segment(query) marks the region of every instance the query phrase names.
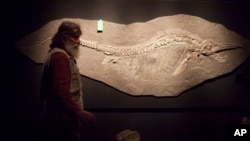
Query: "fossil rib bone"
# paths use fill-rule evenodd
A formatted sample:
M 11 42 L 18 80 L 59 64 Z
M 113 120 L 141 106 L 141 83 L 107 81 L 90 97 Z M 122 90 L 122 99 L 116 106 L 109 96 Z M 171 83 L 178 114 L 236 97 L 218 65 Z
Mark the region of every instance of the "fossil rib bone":
M 51 42 L 51 38 L 56 31 L 60 23 L 64 20 L 71 20 L 80 24 L 83 29 L 83 34 L 80 39 L 81 41 L 80 55 L 77 59 L 79 68 L 81 74 L 103 82 L 131 95 L 175 96 L 192 87 L 204 81 L 232 71 L 249 56 L 249 41 L 243 37 L 219 24 L 213 23 L 194 16 L 180 14 L 177 15 L 162 17 L 143 23 L 135 23 L 127 25 L 121 25 L 105 21 L 105 31 L 101 33 L 92 32 L 95 31 L 96 21 L 77 19 L 63 19 L 52 21 L 37 31 L 25 37 L 21 40 L 17 42 L 16 46 L 22 53 L 38 63 L 43 63 L 44 58 Z

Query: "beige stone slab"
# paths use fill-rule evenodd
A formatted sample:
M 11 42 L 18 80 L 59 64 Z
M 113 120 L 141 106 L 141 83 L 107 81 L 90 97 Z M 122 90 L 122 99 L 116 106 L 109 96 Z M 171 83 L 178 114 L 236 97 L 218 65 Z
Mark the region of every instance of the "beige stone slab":
M 77 59 L 81 74 L 87 76 L 105 83 L 128 94 L 135 95 L 173 96 L 177 96 L 186 90 L 206 80 L 211 79 L 230 72 L 242 63 L 249 55 L 249 40 L 217 23 L 212 23 L 201 18 L 194 16 L 181 14 L 177 15 L 160 17 L 144 23 L 134 23 L 126 25 L 109 22 L 104 20 L 104 29 L 102 33 L 97 33 L 96 28 L 97 21 L 93 20 L 75 19 L 61 19 L 49 22 L 38 30 L 26 36 L 17 42 L 16 46 L 22 53 L 30 58 L 37 63 L 42 63 L 49 48 L 51 38 L 56 31 L 60 23 L 65 20 L 69 20 L 74 21 L 80 24 L 83 32 L 81 39 L 80 57 Z

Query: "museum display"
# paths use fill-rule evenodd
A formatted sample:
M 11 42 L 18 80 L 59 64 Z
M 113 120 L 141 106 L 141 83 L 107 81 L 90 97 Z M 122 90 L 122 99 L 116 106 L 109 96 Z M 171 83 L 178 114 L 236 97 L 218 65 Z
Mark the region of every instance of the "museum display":
M 95 20 L 79 19 L 70 19 L 68 18 L 55 20 L 48 23 L 36 31 L 19 40 L 16 44 L 17 49 L 36 63 L 42 64 L 49 49 L 51 39 L 62 21 L 69 20 L 73 21 L 79 24 L 83 32 L 81 38 L 80 53 L 77 59 L 78 66 L 82 75 L 86 76 L 105 83 L 115 88 L 128 94 L 136 96 L 149 95 L 160 97 L 165 96 L 178 96 L 183 92 L 209 79 L 212 79 L 227 73 L 231 72 L 241 64 L 249 56 L 250 50 L 250 41 L 242 36 L 218 23 L 214 23 L 196 16 L 181 14 L 176 15 L 159 17 L 146 22 L 137 22 L 129 24 L 121 24 L 115 23 L 102 19 L 102 26 L 97 30 L 97 24 L 99 19 Z

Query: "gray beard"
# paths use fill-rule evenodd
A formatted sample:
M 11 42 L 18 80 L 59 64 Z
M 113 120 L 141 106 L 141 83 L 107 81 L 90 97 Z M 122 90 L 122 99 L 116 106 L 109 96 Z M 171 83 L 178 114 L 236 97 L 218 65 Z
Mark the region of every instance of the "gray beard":
M 65 48 L 67 53 L 71 56 L 77 59 L 79 56 L 79 51 L 80 53 L 79 49 L 79 46 L 74 47 L 70 46 L 72 47 L 66 46 Z

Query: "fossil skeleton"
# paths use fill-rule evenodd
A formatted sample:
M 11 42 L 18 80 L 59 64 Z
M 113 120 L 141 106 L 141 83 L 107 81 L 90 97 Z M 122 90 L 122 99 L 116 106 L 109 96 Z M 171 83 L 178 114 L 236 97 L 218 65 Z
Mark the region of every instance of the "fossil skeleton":
M 155 49 L 160 48 L 167 47 L 177 43 L 181 44 L 189 44 L 187 51 L 188 50 L 189 51 L 188 55 L 178 66 L 173 74 L 175 75 L 180 73 L 184 71 L 187 64 L 191 57 L 191 54 L 195 54 L 198 58 L 201 55 L 210 57 L 218 61 L 224 61 L 220 58 L 216 57 L 212 57 L 212 55 L 216 54 L 216 53 L 229 50 L 243 48 L 239 45 L 225 44 L 220 44 L 216 43 L 211 40 L 205 40 L 203 41 L 197 37 L 188 36 L 192 34 L 179 29 L 172 29 L 174 30 L 164 31 L 166 32 L 160 31 L 158 32 L 156 37 L 152 39 L 148 42 L 143 45 L 141 45 L 138 47 L 128 47 L 121 49 L 113 46 L 103 45 L 99 45 L 95 42 L 92 42 L 81 39 L 80 45 L 93 49 L 100 51 L 107 55 L 121 56 L 125 56 L 138 55 L 140 54 L 149 52 Z M 137 48 L 136 50 L 133 48 Z
M 155 33 L 153 37 L 148 38 L 143 42 L 132 44 L 127 40 L 122 47 L 115 44 L 111 45 L 107 43 L 107 39 L 112 40 L 110 33 L 106 33 L 106 39 L 99 38 L 100 34 L 96 35 L 87 30 L 87 35 L 93 35 L 92 39 L 85 39 L 88 37 L 80 37 L 80 44 L 80 57 L 77 59 L 81 74 L 85 75 L 108 84 L 120 90 L 132 95 L 175 96 L 188 89 L 204 81 L 229 72 L 239 65 L 249 54 L 249 41 L 217 24 L 214 25 L 206 21 L 196 17 L 181 14 L 173 16 L 159 18 L 169 20 L 161 28 L 157 28 L 149 34 Z M 29 36 L 17 43 L 17 48 L 26 55 L 37 62 L 42 62 L 40 58 L 44 58 L 44 54 L 48 51 L 48 44 L 51 40 L 52 32 L 49 36 L 45 29 L 44 29 L 39 31 L 39 36 Z M 185 24 L 181 24 L 172 26 L 171 21 L 176 23 L 176 19 L 170 18 L 184 19 L 206 25 L 217 32 L 209 34 L 210 38 L 203 36 L 204 31 L 192 30 L 194 26 Z M 112 24 L 107 24 L 111 27 L 119 27 Z M 76 20 L 81 23 L 88 22 L 86 21 Z M 56 29 L 61 20 L 59 20 L 57 26 L 53 24 Z M 143 24 L 152 26 L 150 22 Z M 162 21 L 160 20 L 156 22 L 161 25 Z M 29 43 L 31 38 L 33 38 L 33 43 Z M 141 38 L 134 38 L 135 42 Z M 40 34 L 43 30 L 44 37 Z M 221 35 L 225 33 L 228 37 Z M 132 27 L 132 25 L 127 25 L 127 27 Z M 87 24 L 83 26 L 87 28 Z M 163 27 L 169 25 L 171 27 Z M 95 42 L 95 38 L 98 38 Z

